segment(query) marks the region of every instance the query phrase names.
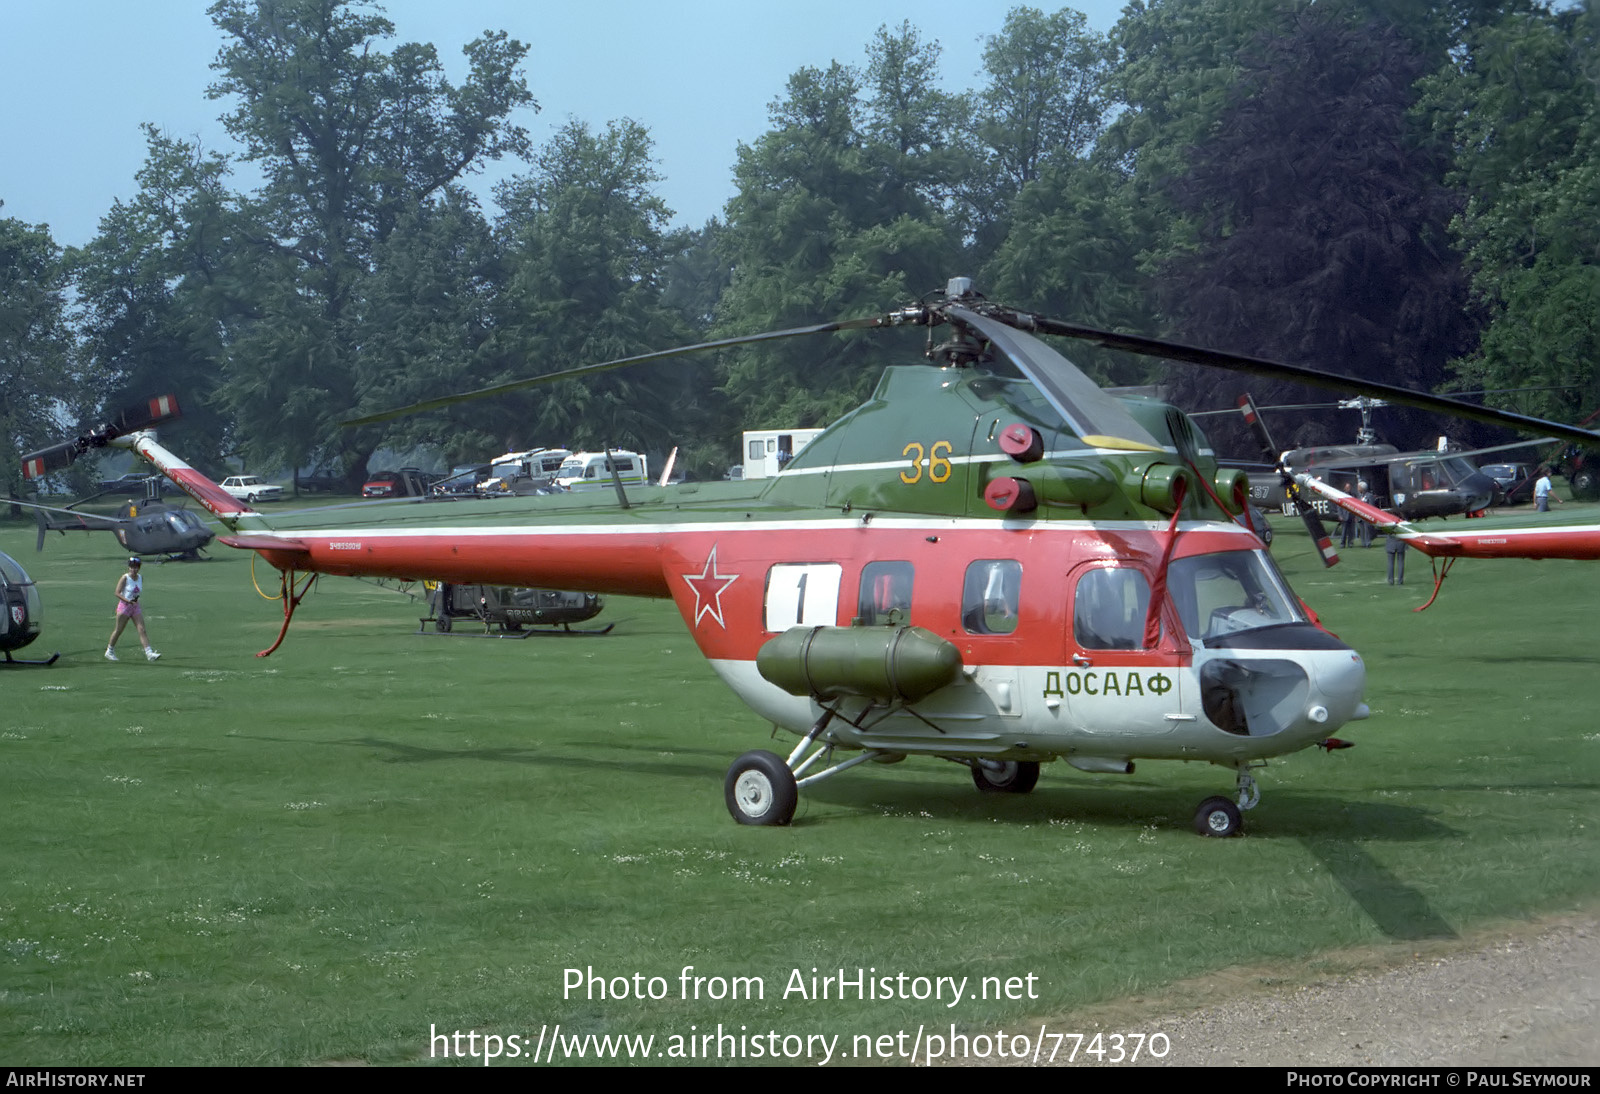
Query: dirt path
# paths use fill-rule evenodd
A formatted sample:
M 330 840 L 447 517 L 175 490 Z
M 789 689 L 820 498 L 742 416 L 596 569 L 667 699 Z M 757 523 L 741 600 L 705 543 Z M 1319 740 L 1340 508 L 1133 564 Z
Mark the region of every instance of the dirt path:
M 1600 1065 L 1600 913 L 1592 912 L 1479 933 L 1448 943 L 1410 944 L 1343 952 L 1318 961 L 1324 970 L 1331 960 L 1338 973 L 1272 966 L 1237 969 L 1174 985 L 1155 996 L 1125 1000 L 1049 1021 L 1055 1029 L 1164 1031 L 1173 1047 L 1164 1060 L 1143 1062 L 1182 1065 L 1249 1066 Z

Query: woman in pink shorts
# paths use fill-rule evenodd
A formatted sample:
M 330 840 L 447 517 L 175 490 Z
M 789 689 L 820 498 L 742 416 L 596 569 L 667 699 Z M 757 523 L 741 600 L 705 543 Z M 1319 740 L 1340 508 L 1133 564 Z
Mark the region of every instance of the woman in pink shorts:
M 160 653 L 151 647 L 139 603 L 142 592 L 141 560 L 137 557 L 128 559 L 128 572 L 119 577 L 115 592 L 117 600 L 114 628 L 105 651 L 105 659 L 117 662 L 115 646 L 129 620 L 133 621 L 142 644 L 147 660 L 154 661 L 160 658 Z

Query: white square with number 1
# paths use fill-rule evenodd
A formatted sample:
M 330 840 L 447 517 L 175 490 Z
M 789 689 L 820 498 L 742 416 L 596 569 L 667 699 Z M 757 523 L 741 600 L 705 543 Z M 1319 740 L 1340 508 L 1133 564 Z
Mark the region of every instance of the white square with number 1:
M 790 627 L 800 625 L 812 626 L 837 624 L 838 598 L 842 567 L 838 563 L 776 564 L 768 573 L 764 611 L 765 629 L 769 632 L 780 632 Z

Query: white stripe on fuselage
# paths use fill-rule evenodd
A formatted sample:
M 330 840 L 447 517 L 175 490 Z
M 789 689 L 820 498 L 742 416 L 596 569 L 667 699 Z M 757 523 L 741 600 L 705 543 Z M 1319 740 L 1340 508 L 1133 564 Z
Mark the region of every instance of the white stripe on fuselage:
M 739 521 L 729 518 L 680 523 L 598 524 L 561 524 L 455 525 L 446 523 L 420 528 L 366 525 L 309 529 L 264 529 L 250 533 L 254 536 L 282 538 L 286 541 L 329 538 L 346 539 L 368 538 L 407 539 L 446 536 L 465 538 L 524 536 L 620 535 L 624 536 L 711 533 L 729 535 L 751 532 L 837 531 L 867 528 L 925 532 L 988 531 L 1063 533 L 1110 532 L 1165 533 L 1169 524 L 1158 521 L 1029 521 L 970 518 L 902 518 L 874 516 L 869 520 L 855 519 Z M 1180 534 L 1198 531 L 1250 533 L 1237 524 L 1214 521 L 1191 521 L 1178 524 Z
M 1521 536 L 1582 532 L 1600 533 L 1600 525 L 1594 524 L 1577 525 L 1551 524 L 1550 525 L 1510 528 L 1486 528 L 1481 531 L 1430 530 L 1412 525 L 1409 531 L 1395 533 L 1406 539 L 1433 539 L 1465 542 L 1469 540 L 1484 541 Z
M 931 456 L 925 456 L 920 460 L 913 462 L 908 459 L 852 464 L 838 464 L 814 467 L 786 468 L 773 477 L 779 477 L 856 472 L 904 471 L 914 466 L 931 467 Z M 1083 448 L 1046 453 L 1039 458 L 1040 462 L 1056 460 L 1069 461 L 1089 456 L 1128 456 L 1128 450 L 1107 448 Z M 947 457 L 940 460 L 953 465 L 975 465 L 1012 462 L 1012 457 L 1003 453 L 989 453 Z M 1170 446 L 1161 450 L 1162 454 L 1178 455 L 1177 449 Z M 1209 457 L 1215 455 L 1212 449 L 1201 449 L 1199 455 Z

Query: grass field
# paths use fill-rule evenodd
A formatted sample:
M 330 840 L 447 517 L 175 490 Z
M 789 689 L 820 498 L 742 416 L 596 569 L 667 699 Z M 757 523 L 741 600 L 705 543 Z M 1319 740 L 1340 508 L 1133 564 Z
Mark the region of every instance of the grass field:
M 670 604 L 612 600 L 599 622 L 616 621 L 611 637 L 497 641 L 413 636 L 421 606 L 373 585 L 330 579 L 308 598 L 282 650 L 261 661 L 281 617 L 252 587 L 249 558 L 219 547 L 210 563 L 146 566 L 146 615 L 163 660 L 148 665 L 127 637 L 119 665 L 101 660 L 122 556 L 108 535 L 56 537 L 36 556 L 31 525 L 0 525 L 0 547 L 28 566 L 45 596 L 46 634 L 30 651 L 62 651 L 53 668 L 0 670 L 0 776 L 6 820 L 0 867 L 0 1061 L 23 1065 L 400 1063 L 430 1060 L 430 1029 L 533 1038 L 558 1022 L 564 1034 L 655 1034 L 658 1054 L 693 1029 L 845 1037 L 910 1030 L 1010 1028 L 1238 963 L 1285 959 L 1315 969 L 1322 953 L 1355 945 L 1449 937 L 1501 921 L 1592 906 L 1600 892 L 1600 730 L 1592 715 L 1600 656 L 1600 570 L 1582 563 L 1461 563 L 1429 612 L 1426 559 L 1412 553 L 1406 587 L 1385 586 L 1381 545 L 1324 574 L 1285 521 L 1275 552 L 1302 596 L 1368 660 L 1372 719 L 1340 731 L 1359 746 L 1330 756 L 1314 749 L 1271 764 L 1242 840 L 1201 840 L 1189 825 L 1201 797 L 1232 791 L 1231 773 L 1204 765 L 1143 763 L 1134 776 L 1090 776 L 1053 764 L 1029 797 L 978 796 L 963 768 L 930 760 L 856 770 L 808 794 L 791 829 L 741 829 L 725 813 L 721 779 L 735 755 L 766 743 L 767 730 L 713 677 Z M 970 977 L 962 1002 L 784 997 L 793 974 Z M 566 969 L 661 979 L 663 1000 L 565 997 Z M 764 999 L 682 999 L 682 967 L 707 978 L 760 977 Z M 1035 998 L 975 1000 L 980 977 L 1031 978 Z

